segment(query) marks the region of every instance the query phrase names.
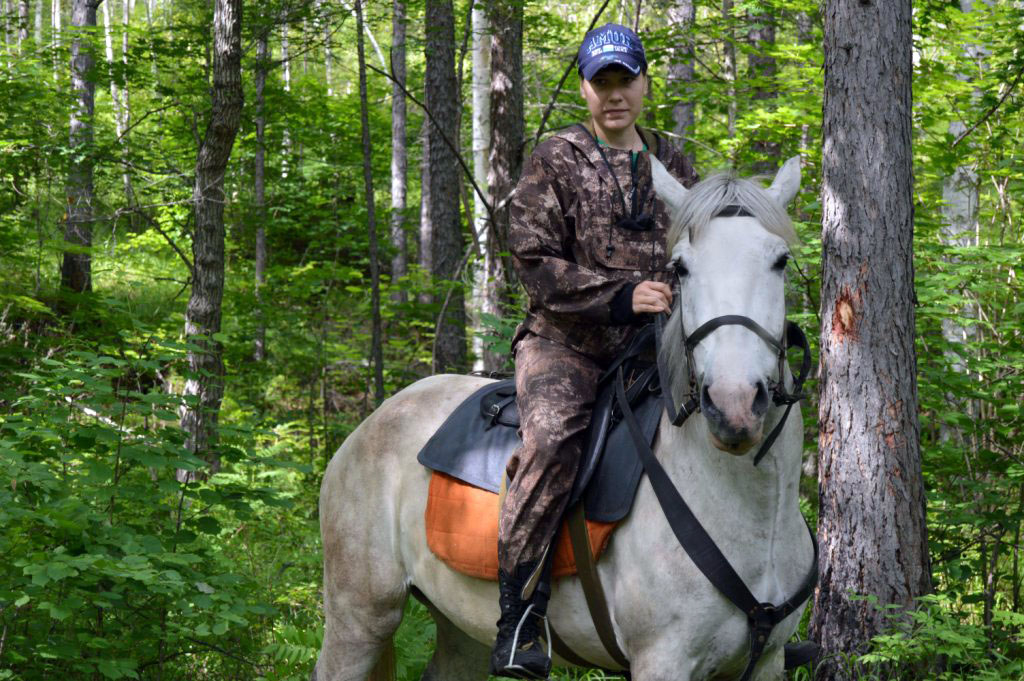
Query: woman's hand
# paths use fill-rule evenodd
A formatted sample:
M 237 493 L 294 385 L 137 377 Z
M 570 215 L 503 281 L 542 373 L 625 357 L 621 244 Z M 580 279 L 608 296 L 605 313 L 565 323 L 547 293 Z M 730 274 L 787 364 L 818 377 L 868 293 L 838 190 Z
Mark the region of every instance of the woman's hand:
M 672 299 L 672 290 L 666 283 L 648 280 L 639 283 L 634 289 L 632 299 L 632 309 L 635 314 L 664 312 L 670 314 Z

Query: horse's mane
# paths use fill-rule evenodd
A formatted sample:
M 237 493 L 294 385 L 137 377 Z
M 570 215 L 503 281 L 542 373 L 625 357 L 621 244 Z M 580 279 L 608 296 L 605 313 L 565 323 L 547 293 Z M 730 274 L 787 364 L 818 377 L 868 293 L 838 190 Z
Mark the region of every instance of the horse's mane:
M 686 233 L 692 242 L 702 237 L 712 219 L 724 209 L 730 206 L 742 206 L 768 231 L 784 239 L 791 246 L 798 242 L 798 238 L 791 221 L 784 208 L 769 196 L 761 186 L 751 179 L 741 178 L 731 171 L 720 171 L 709 176 L 689 190 L 678 214 L 672 215 L 668 238 L 669 252 Z

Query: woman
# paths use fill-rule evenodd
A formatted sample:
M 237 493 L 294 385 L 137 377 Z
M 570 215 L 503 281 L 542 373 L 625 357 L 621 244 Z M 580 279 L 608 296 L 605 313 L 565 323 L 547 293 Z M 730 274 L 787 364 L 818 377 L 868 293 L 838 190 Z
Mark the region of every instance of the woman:
M 589 121 L 558 132 L 535 149 L 510 204 L 510 246 L 516 270 L 530 298 L 528 312 L 514 339 L 517 398 L 523 443 L 508 462 L 509 487 L 502 503 L 499 527 L 499 579 L 501 614 L 491 665 L 492 675 L 546 679 L 551 663 L 539 640 L 549 593 L 547 552 L 565 510 L 576 473 L 601 372 L 650 314 L 670 310 L 672 296 L 666 265 L 667 213 L 652 191 L 649 153 L 655 153 L 670 172 L 689 187 L 697 177 L 682 155 L 657 136 L 636 126 L 648 85 L 646 56 L 639 37 L 625 26 L 607 24 L 586 34 L 578 54 L 580 92 L 590 113 Z

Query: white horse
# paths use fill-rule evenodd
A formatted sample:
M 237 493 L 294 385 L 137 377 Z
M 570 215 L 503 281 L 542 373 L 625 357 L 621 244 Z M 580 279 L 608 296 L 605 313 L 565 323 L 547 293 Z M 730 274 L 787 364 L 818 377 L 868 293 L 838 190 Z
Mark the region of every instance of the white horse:
M 412 587 L 426 596 L 437 625 L 437 646 L 423 678 L 450 681 L 485 680 L 499 612 L 497 583 L 464 576 L 437 559 L 428 548 L 423 518 L 431 472 L 417 463 L 416 454 L 457 405 L 489 380 L 473 376 L 439 375 L 419 381 L 387 400 L 347 438 L 329 464 L 321 487 L 320 518 L 323 543 L 325 636 L 312 681 L 361 681 L 368 677 L 399 625 Z M 803 432 L 798 408 L 786 422 L 776 443 L 756 468 L 752 463 L 757 444 L 783 413 L 768 400 L 764 388 L 777 380 L 793 385 L 787 366 L 781 378 L 777 353 L 748 328 L 734 325 L 718 327 L 694 348 L 692 355 L 703 413 L 674 428 L 663 415 L 654 453 L 709 534 L 758 601 L 779 603 L 798 591 L 813 562 L 812 542 L 797 505 Z M 742 315 L 755 321 L 775 338 L 784 336 L 784 270 L 794 233 L 784 208 L 799 189 L 799 159 L 787 161 L 768 189 L 729 175 L 715 175 L 687 191 L 652 157 L 655 190 L 669 208 L 671 259 L 679 280 L 677 303 L 664 335 L 662 353 L 672 372 L 673 395 L 686 393 L 689 379 L 682 327 L 692 331 L 718 315 Z M 626 655 L 635 681 L 738 680 L 747 665 L 751 639 L 746 615 L 713 588 L 678 543 L 645 476 L 630 513 L 618 527 L 598 565 L 619 647 Z M 576 654 L 608 669 L 620 668 L 599 642 L 578 578 L 555 579 L 548 613 L 552 627 Z M 752 676 L 759 681 L 783 677 L 783 646 L 798 626 L 802 605 L 775 628 Z M 731 206 L 742 206 L 749 215 L 718 217 Z

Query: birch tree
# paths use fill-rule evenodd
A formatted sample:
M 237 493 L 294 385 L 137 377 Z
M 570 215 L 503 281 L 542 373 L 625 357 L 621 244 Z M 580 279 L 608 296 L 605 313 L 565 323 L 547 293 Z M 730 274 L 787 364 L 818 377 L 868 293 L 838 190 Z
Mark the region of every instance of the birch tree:
M 393 0 L 391 64 L 393 78 L 392 94 L 391 140 L 392 144 L 391 163 L 391 196 L 390 241 L 393 253 L 391 263 L 391 280 L 393 285 L 408 273 L 408 249 L 405 216 L 407 205 L 407 171 L 408 159 L 406 134 L 406 102 L 404 90 L 406 86 L 406 0 Z M 404 292 L 396 291 L 393 297 L 401 302 L 405 297 Z
M 186 446 L 191 452 L 206 459 L 214 473 L 219 469 L 219 457 L 216 452 L 217 423 L 223 392 L 223 348 L 216 336 L 221 330 L 221 306 L 224 288 L 224 266 L 225 232 L 223 216 L 225 201 L 224 176 L 239 126 L 243 99 L 241 72 L 241 0 L 215 0 L 213 23 L 213 86 L 211 92 L 211 112 L 197 155 L 193 196 L 194 218 L 192 292 L 186 309 L 185 333 L 191 347 L 188 352 L 189 375 L 184 388 L 184 396 L 190 403 L 183 411 L 180 424 L 187 435 Z
M 859 0 L 827 0 L 825 7 L 825 68 L 822 199 L 821 390 L 819 413 L 819 507 L 820 581 L 811 625 L 827 656 L 855 653 L 887 624 L 883 613 L 855 595 L 870 594 L 880 603 L 908 607 L 930 587 L 917 407 L 913 257 L 913 197 L 911 140 L 911 0 L 866 3 Z M 837 666 L 830 665 L 827 678 L 846 678 Z
M 64 240 L 71 248 L 64 252 L 61 270 L 61 286 L 71 291 L 80 293 L 92 290 L 91 257 L 88 250 L 92 244 L 93 204 L 94 200 L 92 147 L 95 85 L 90 79 L 95 59 L 86 40 L 88 29 L 96 27 L 96 14 L 99 0 L 73 0 L 71 23 L 75 31 L 71 45 L 71 84 L 75 99 L 71 109 L 69 142 L 72 150 L 66 190 L 67 204 L 64 234 Z
M 475 3 L 472 12 L 472 151 L 474 181 L 486 195 L 487 177 L 489 173 L 490 125 L 490 89 L 491 73 L 490 64 L 491 54 L 490 28 L 484 8 Z M 475 196 L 473 201 L 474 211 L 473 218 L 474 230 L 480 237 L 481 252 L 474 265 L 473 308 L 475 319 L 473 345 L 475 359 L 474 370 L 485 370 L 484 347 L 481 337 L 485 327 L 480 320 L 483 314 L 497 315 L 498 311 L 493 297 L 488 295 L 489 290 L 488 281 L 489 260 L 496 255 L 487 247 L 491 245 L 486 236 L 488 218 L 486 206 L 479 196 Z
M 256 302 L 256 328 L 254 342 L 254 360 L 263 361 L 266 357 L 266 323 L 263 311 L 262 289 L 265 283 L 265 273 L 267 262 L 265 179 L 265 133 L 266 119 L 264 91 L 269 67 L 268 29 L 259 31 L 257 38 L 257 59 L 255 75 L 255 120 L 256 146 L 254 156 L 254 211 L 256 224 L 254 252 L 254 291 Z
M 686 139 L 692 135 L 695 122 L 694 114 L 695 106 L 692 89 L 695 76 L 694 63 L 694 45 L 691 33 L 696 14 L 694 0 L 677 0 L 668 7 L 669 21 L 676 36 L 674 42 L 676 46 L 671 50 L 668 71 L 668 97 L 674 101 L 672 110 L 673 132 L 678 138 L 677 146 L 693 167 L 695 161 L 695 155 L 692 144 Z

